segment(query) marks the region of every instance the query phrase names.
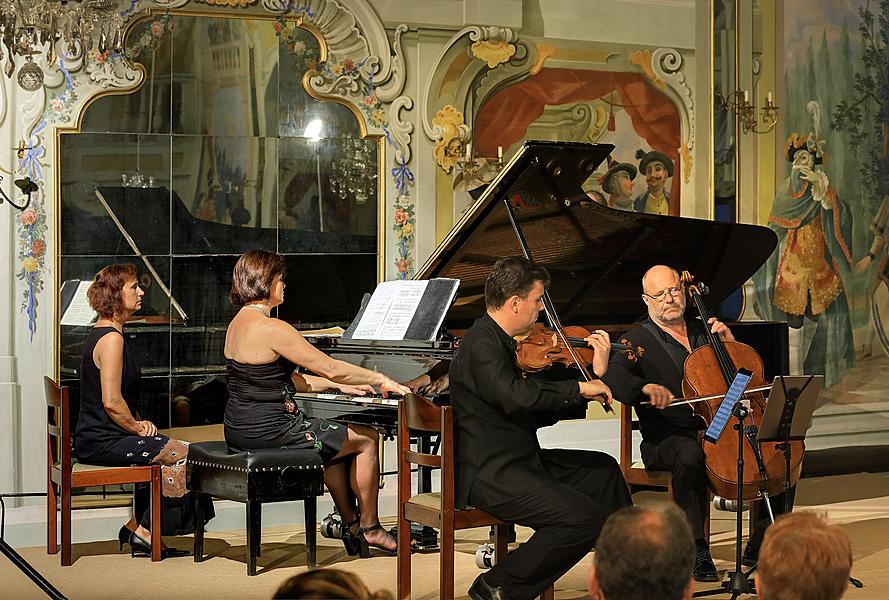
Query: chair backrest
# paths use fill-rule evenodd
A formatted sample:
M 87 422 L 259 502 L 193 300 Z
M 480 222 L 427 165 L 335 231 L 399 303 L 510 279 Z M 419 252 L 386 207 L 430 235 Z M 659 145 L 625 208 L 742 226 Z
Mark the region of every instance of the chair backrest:
M 620 407 L 621 412 L 620 423 L 620 441 L 619 462 L 621 470 L 625 472 L 633 462 L 632 458 L 633 454 L 633 431 L 639 429 L 639 425 L 638 420 L 634 419 L 634 411 L 632 406 L 622 404 Z
M 44 384 L 47 408 L 47 456 L 48 466 L 59 464 L 63 474 L 70 473 L 72 465 L 71 452 L 71 436 L 68 387 L 60 386 L 50 377 L 44 376 Z
M 398 436 L 399 456 L 399 476 L 405 475 L 409 477 L 411 465 L 440 468 L 442 506 L 443 510 L 453 510 L 454 504 L 455 473 L 453 419 L 452 406 L 438 406 L 426 398 L 415 394 L 407 394 L 399 406 L 399 432 Z M 418 435 L 439 433 L 439 454 L 426 453 L 411 449 L 410 438 Z M 409 488 L 409 479 L 404 484 L 401 489 Z M 410 494 L 406 494 L 402 501 L 407 501 Z

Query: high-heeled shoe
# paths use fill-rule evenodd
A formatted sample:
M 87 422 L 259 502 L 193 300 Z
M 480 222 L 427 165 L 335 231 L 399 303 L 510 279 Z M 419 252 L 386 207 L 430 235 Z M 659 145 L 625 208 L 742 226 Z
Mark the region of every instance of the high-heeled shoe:
M 388 553 L 393 553 L 397 552 L 397 548 L 391 549 L 375 543 L 369 543 L 366 538 L 365 533 L 377 530 L 385 530 L 379 522 L 376 524 L 366 528 L 359 527 L 355 535 L 359 544 L 359 556 L 362 558 L 370 558 L 370 547 L 372 546 Z
M 348 556 L 353 556 L 359 553 L 360 549 L 360 544 L 356 534 L 352 531 L 351 527 L 359 523 L 360 516 L 356 516 L 355 520 L 342 524 L 342 533 L 341 537 L 343 544 Z
M 128 544 L 132 531 L 124 525 L 120 529 L 118 534 L 119 546 L 119 551 L 122 551 L 123 544 Z
M 140 536 L 132 531 L 128 542 L 131 548 L 131 557 L 146 557 L 151 555 L 151 544 Z M 189 551 L 176 548 L 162 548 L 161 555 L 163 559 L 181 557 L 189 555 Z

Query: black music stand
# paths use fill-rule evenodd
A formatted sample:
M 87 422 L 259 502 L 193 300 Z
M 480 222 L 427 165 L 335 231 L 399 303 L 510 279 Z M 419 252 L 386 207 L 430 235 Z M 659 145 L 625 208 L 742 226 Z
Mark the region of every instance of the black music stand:
M 791 456 L 790 441 L 804 441 L 807 431 L 811 426 L 817 398 L 823 384 L 823 375 L 795 376 L 786 376 L 780 375 L 775 377 L 758 433 L 758 442 L 776 442 L 776 448 L 783 452 L 785 459 L 785 475 L 783 487 L 785 495 L 785 515 L 791 511 L 789 490 L 790 484 Z M 849 581 L 855 588 L 861 588 L 865 585 L 857 578 L 849 577 Z
M 780 375 L 775 377 L 758 432 L 757 438 L 760 443 L 767 442 L 777 443 L 776 448 L 784 453 L 785 461 L 785 475 L 783 487 L 785 494 L 785 515 L 791 511 L 789 490 L 791 486 L 790 482 L 791 458 L 790 441 L 803 441 L 811 424 L 816 401 L 823 384 L 823 375 L 795 376 Z

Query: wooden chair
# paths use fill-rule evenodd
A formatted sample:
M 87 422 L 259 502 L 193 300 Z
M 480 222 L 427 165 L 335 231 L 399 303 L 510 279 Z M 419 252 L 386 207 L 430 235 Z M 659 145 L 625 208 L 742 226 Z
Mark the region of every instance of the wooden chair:
M 151 561 L 162 560 L 161 517 L 161 469 L 159 465 L 124 467 L 110 467 L 77 463 L 72 460 L 71 447 L 70 407 L 67 387 L 61 387 L 49 377 L 44 377 L 45 391 L 48 416 L 47 433 L 47 554 L 58 554 L 57 512 L 60 494 L 61 498 L 61 566 L 70 566 L 72 562 L 71 533 L 72 501 L 72 489 L 94 486 L 151 483 Z
M 630 493 L 641 490 L 665 490 L 669 501 L 673 501 L 672 475 L 669 471 L 653 470 L 646 470 L 642 461 L 633 461 L 633 431 L 639 430 L 639 422 L 634 418 L 634 411 L 632 407 L 622 404 L 621 409 L 619 464 Z M 709 540 L 710 528 L 710 517 L 708 508 L 704 522 L 704 536 Z
M 408 394 L 399 405 L 398 457 L 398 514 L 397 593 L 399 600 L 411 597 L 411 523 L 419 523 L 440 530 L 440 598 L 454 598 L 454 531 L 479 527 L 495 526 L 495 561 L 507 554 L 507 523 L 479 509 L 455 509 L 455 467 L 453 421 L 452 407 L 438 406 L 422 396 Z M 411 465 L 440 468 L 441 491 L 414 495 L 411 492 Z M 440 455 L 411 450 L 410 438 L 419 435 L 440 434 Z M 552 585 L 540 598 L 552 599 L 553 590 Z

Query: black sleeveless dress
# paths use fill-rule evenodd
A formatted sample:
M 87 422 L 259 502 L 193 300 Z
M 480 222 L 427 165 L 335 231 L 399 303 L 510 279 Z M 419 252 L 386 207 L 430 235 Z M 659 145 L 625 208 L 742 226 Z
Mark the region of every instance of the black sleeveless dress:
M 275 361 L 267 364 L 253 365 L 227 359 L 228 387 L 228 400 L 224 417 L 225 438 L 229 448 L 236 451 L 266 448 L 289 448 L 316 449 L 325 463 L 341 450 L 347 431 L 346 424 L 335 421 L 307 416 L 293 400 L 293 396 L 296 392 L 291 379 L 296 366 L 284 357 L 280 357 Z
M 81 403 L 74 438 L 74 454 L 81 463 L 109 466 L 123 466 L 160 464 L 162 473 L 162 491 L 161 506 L 163 535 L 188 535 L 195 529 L 195 501 L 185 487 L 188 444 L 164 435 L 146 436 L 135 435 L 119 426 L 107 413 L 102 402 L 100 371 L 93 360 L 93 352 L 98 342 L 106 335 L 123 335 L 113 327 L 93 327 L 83 346 L 81 357 Z M 139 419 L 136 403 L 140 393 L 141 370 L 124 337 L 121 392 L 132 415 Z M 148 484 L 137 484 L 134 489 L 134 515 L 141 526 L 151 529 L 150 490 Z M 203 505 L 205 523 L 214 517 L 215 513 L 211 498 L 202 494 L 196 499 Z

